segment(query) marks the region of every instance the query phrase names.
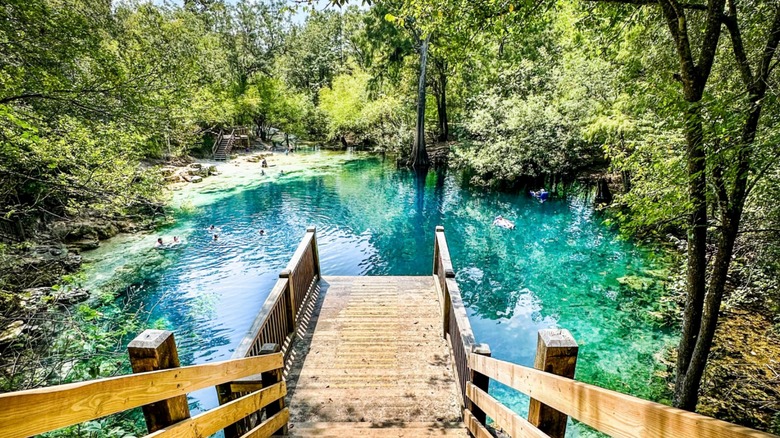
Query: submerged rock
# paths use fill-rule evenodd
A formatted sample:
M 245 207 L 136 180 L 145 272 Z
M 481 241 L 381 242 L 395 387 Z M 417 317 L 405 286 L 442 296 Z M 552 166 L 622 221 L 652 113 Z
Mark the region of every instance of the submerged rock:
M 45 307 L 50 304 L 55 304 L 70 305 L 87 300 L 90 295 L 88 290 L 76 287 L 36 287 L 22 290 L 23 300 L 23 305 L 29 308 L 40 308 Z
M 651 278 L 638 276 L 629 275 L 629 276 L 620 277 L 616 279 L 620 284 L 630 289 L 637 291 L 644 291 L 648 289 L 652 286 L 655 281 Z
M 192 183 L 201 183 L 203 178 L 199 176 L 193 176 L 190 181 Z
M 78 241 L 70 242 L 69 246 L 78 250 L 88 250 L 95 249 L 99 247 L 99 240 L 95 239 L 83 239 Z

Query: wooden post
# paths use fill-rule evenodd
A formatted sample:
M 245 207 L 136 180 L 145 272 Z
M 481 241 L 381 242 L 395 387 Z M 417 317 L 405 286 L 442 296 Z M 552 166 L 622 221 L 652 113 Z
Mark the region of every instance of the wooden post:
M 474 386 L 488 393 L 489 383 L 489 377 L 486 376 L 469 368 L 469 380 Z M 486 425 L 486 416 L 485 412 L 469 399 L 467 396 L 465 402 L 467 410 L 468 408 L 473 415 L 482 425 Z M 472 353 L 489 357 L 491 356 L 491 350 L 487 344 L 475 344 L 472 349 Z
M 307 228 L 307 232 L 311 232 L 313 234 L 311 243 L 312 247 L 313 258 L 314 268 L 314 273 L 319 281 L 321 271 L 320 270 L 320 264 L 318 251 L 318 247 L 316 237 L 316 226 L 311 226 Z
M 127 345 L 133 373 L 137 373 L 174 368 L 178 368 L 180 365 L 173 333 L 165 330 L 146 330 Z M 151 433 L 190 417 L 186 394 L 143 406 L 143 411 L 149 433 Z
M 283 369 L 276 369 L 261 374 L 261 378 L 263 383 L 263 387 L 268 387 L 283 380 Z M 266 419 L 271 417 L 285 408 L 285 401 L 283 396 L 276 402 L 269 404 L 266 408 Z M 272 354 L 281 351 L 281 346 L 278 344 L 268 343 L 262 345 L 259 355 Z M 283 427 L 272 434 L 274 436 L 279 435 L 284 436 L 288 436 L 288 427 L 286 423 Z
M 221 406 L 240 397 L 239 395 L 231 391 L 231 383 L 229 382 L 216 386 L 219 405 Z M 223 432 L 225 438 L 235 438 L 240 436 L 237 423 L 224 427 Z
M 288 279 L 287 286 L 287 313 L 289 324 L 292 328 L 288 327 L 289 331 L 292 332 L 295 326 L 296 311 L 295 298 L 295 293 L 292 274 L 289 269 L 285 269 L 280 272 L 279 277 Z
M 538 341 L 534 367 L 545 372 L 569 378 L 574 378 L 578 349 L 578 345 L 568 330 L 562 329 L 546 329 L 538 331 Z M 529 422 L 553 438 L 564 438 L 567 420 L 567 415 L 549 407 L 532 398 L 530 402 L 528 418 Z

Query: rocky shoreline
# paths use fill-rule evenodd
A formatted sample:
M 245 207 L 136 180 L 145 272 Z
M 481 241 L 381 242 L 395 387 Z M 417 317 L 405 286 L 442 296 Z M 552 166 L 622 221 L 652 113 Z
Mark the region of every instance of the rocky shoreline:
M 15 344 L 24 345 L 26 335 L 34 335 L 37 327 L 33 321 L 37 315 L 52 311 L 60 311 L 70 306 L 87 301 L 92 297 L 92 291 L 68 285 L 71 276 L 77 276 L 82 266 L 82 252 L 97 249 L 101 242 L 122 234 L 133 234 L 153 231 L 160 223 L 159 217 L 106 217 L 86 214 L 79 217 L 52 222 L 46 229 L 25 242 L 0 246 L 0 351 Z M 170 192 L 183 191 L 202 185 L 204 179 L 225 173 L 226 180 L 233 176 L 240 176 L 254 172 L 263 158 L 273 156 L 271 152 L 254 150 L 237 154 L 230 161 L 216 162 L 188 157 L 177 162 L 168 162 L 150 171 L 158 171 Z M 287 164 L 292 160 L 280 160 Z M 281 156 L 275 156 L 277 163 Z M 214 184 L 226 183 L 220 180 Z

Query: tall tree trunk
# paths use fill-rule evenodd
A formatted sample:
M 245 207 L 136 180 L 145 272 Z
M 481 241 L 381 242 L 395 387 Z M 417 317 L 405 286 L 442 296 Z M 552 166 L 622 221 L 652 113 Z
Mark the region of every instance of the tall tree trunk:
M 720 232 L 717 248 L 713 258 L 712 270 L 701 316 L 701 321 L 696 340 L 685 374 L 682 378 L 678 375 L 675 390 L 675 405 L 688 410 L 694 410 L 698 401 L 698 392 L 716 330 L 720 307 L 727 280 L 734 248 L 748 192 L 748 180 L 750 172 L 751 152 L 756 135 L 762 110 L 762 102 L 771 70 L 770 66 L 780 42 L 780 6 L 777 6 L 774 19 L 756 76 L 751 71 L 743 45 L 737 19 L 736 3 L 729 1 L 727 14 L 724 21 L 731 35 L 733 49 L 749 99 L 749 106 L 736 152 L 732 193 L 728 193 L 721 166 L 716 166 L 712 175 L 714 180 L 720 215 Z
M 425 168 L 429 167 L 429 160 L 425 144 L 425 132 L 424 128 L 426 96 L 426 72 L 428 49 L 430 34 L 421 41 L 420 52 L 420 70 L 418 86 L 417 115 L 415 135 L 411 156 L 411 166 L 415 168 Z
M 446 63 L 442 62 L 438 69 L 438 74 L 439 92 L 437 98 L 438 131 L 438 141 L 446 142 L 449 138 L 449 132 L 447 110 L 447 103 L 446 90 L 447 86 Z
M 697 342 L 700 328 L 706 288 L 706 249 L 707 231 L 706 168 L 700 100 L 700 95 L 697 100 L 690 103 L 685 116 L 685 134 L 687 146 L 687 161 L 689 198 L 692 205 L 688 234 L 687 289 L 682 328 L 677 361 L 677 372 L 674 395 L 674 405 L 679 408 L 695 411 L 696 396 L 685 390 L 685 379 L 693 352 Z

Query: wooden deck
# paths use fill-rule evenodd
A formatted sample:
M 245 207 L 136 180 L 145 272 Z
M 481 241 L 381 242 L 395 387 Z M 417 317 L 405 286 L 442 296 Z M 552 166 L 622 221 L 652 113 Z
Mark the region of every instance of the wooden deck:
M 468 436 L 461 420 L 462 414 L 446 341 L 441 336 L 441 317 L 433 277 L 322 277 L 319 296 L 306 308 L 298 339 L 293 346 L 290 369 L 287 376 L 291 436 L 391 436 L 395 437 Z

